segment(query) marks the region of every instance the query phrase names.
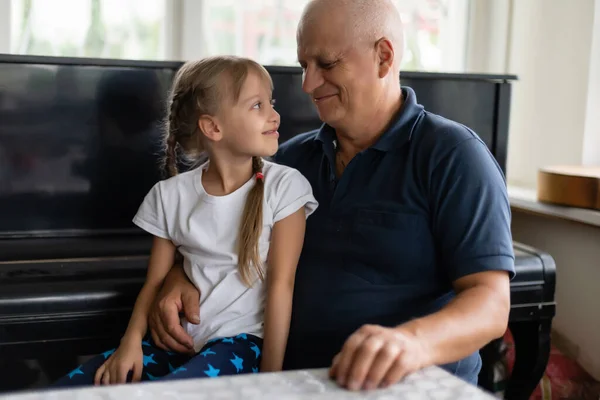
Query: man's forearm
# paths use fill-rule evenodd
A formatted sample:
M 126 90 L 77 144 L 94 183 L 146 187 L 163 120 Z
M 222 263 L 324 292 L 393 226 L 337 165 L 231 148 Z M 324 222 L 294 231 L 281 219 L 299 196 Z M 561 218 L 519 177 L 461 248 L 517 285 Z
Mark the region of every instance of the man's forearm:
M 200 323 L 199 312 L 200 294 L 197 287 L 190 282 L 181 264 L 175 262 L 168 273 L 160 290 L 150 310 L 148 323 L 153 339 L 159 348 L 182 353 L 187 353 L 193 349 L 194 342 L 190 335 L 181 327 L 179 314 L 183 312 L 187 320 L 194 324 Z
M 163 287 L 176 287 L 183 283 L 191 283 L 185 272 L 183 268 L 183 264 L 176 261 L 167 275 L 163 284 Z
M 491 288 L 483 285 L 478 285 L 461 292 L 446 306 L 438 312 L 431 315 L 413 320 L 397 327 L 403 332 L 414 335 L 423 346 L 425 357 L 423 367 L 434 365 L 439 365 L 457 361 L 480 349 L 493 339 L 501 336 L 506 330 L 510 308 L 510 301 Z

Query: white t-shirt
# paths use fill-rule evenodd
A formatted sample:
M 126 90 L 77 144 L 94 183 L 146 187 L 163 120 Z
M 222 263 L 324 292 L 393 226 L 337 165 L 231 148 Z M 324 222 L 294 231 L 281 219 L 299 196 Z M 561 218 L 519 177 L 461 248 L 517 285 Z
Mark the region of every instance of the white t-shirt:
M 225 196 L 212 196 L 205 191 L 201 181 L 202 174 L 208 165 L 207 161 L 198 168 L 158 182 L 146 196 L 133 220 L 135 224 L 153 235 L 170 240 L 177 246 L 184 259 L 184 269 L 188 277 L 200 291 L 200 325 L 193 325 L 182 319 L 183 326 L 194 340 L 194 346 L 197 352 L 211 339 L 247 333 L 262 337 L 264 309 L 266 293 L 265 285 L 257 278 L 252 287 L 248 288 L 242 281 L 238 272 L 237 237 L 247 195 L 255 183 L 255 176 L 237 190 Z M 265 161 L 263 171 L 265 182 L 263 208 L 263 228 L 259 243 L 260 256 L 268 275 L 267 257 L 273 224 L 304 207 L 307 218 L 319 206 L 313 195 L 311 185 L 301 173 L 289 167 Z

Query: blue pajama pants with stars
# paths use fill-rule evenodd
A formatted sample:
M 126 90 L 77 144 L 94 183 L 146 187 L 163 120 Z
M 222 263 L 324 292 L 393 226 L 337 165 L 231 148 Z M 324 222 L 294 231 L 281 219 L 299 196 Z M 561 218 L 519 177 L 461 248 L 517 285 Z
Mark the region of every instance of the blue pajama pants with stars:
M 262 339 L 251 334 L 241 334 L 233 337 L 214 339 L 207 343 L 197 354 L 193 356 L 165 351 L 155 346 L 149 337 L 142 342 L 143 355 L 143 364 L 142 381 L 171 380 L 206 377 L 214 377 L 247 373 L 258 373 L 261 357 Z M 51 387 L 82 386 L 93 385 L 95 372 L 108 358 L 116 350 L 114 349 L 94 357 L 55 382 Z M 128 378 L 129 382 L 131 378 L 131 371 Z

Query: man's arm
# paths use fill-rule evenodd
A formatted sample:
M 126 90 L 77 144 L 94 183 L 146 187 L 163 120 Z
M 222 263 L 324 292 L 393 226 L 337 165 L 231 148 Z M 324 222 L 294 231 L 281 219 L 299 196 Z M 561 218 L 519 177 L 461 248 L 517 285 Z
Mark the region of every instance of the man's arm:
M 501 271 L 488 271 L 464 277 L 455 282 L 457 296 L 439 312 L 406 323 L 394 328 L 366 325 L 353 334 L 346 342 L 343 349 L 333 363 L 330 374 L 341 386 L 345 386 L 352 390 L 371 389 L 381 386 L 385 387 L 398 381 L 406 375 L 428 366 L 445 364 L 464 358 L 483 347 L 492 340 L 503 335 L 507 326 L 510 307 L 510 293 L 508 273 Z
M 150 310 L 148 323 L 154 343 L 160 348 L 181 353 L 189 353 L 193 351 L 193 341 L 180 324 L 179 313 L 183 312 L 190 323 L 200 323 L 199 314 L 199 304 L 200 294 L 197 288 L 188 279 L 180 263 L 176 263 L 169 272 L 161 289 L 158 293 Z
M 456 294 L 455 298 L 438 312 L 413 320 L 394 328 L 375 326 L 363 326 L 347 340 L 338 356 L 334 359 L 330 374 L 342 385 L 352 389 L 369 388 L 394 383 L 407 374 L 427 366 L 455 362 L 471 354 L 504 333 L 507 326 L 510 303 L 509 279 L 514 273 L 514 258 L 510 228 L 510 207 L 503 177 L 497 165 L 483 143 L 473 136 L 448 147 L 449 150 L 426 175 L 432 225 L 432 231 L 440 257 L 440 268 L 452 283 Z M 444 133 L 454 137 L 469 137 L 460 131 Z
M 457 295 L 448 305 L 438 312 L 425 317 L 413 320 L 398 327 L 398 331 L 414 336 L 417 340 L 425 345 L 424 356 L 422 362 L 425 366 L 446 364 L 463 358 L 482 348 L 493 339 L 500 337 L 506 332 L 510 310 L 510 289 L 508 272 L 502 271 L 486 271 L 461 278 L 454 282 L 454 287 Z

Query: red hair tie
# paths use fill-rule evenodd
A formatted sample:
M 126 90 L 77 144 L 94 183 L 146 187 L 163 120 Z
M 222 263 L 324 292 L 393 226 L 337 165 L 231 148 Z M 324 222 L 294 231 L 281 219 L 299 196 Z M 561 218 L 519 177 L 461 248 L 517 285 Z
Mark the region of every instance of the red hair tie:
M 257 172 L 256 175 L 256 179 L 259 180 L 264 180 L 264 174 L 261 172 Z

